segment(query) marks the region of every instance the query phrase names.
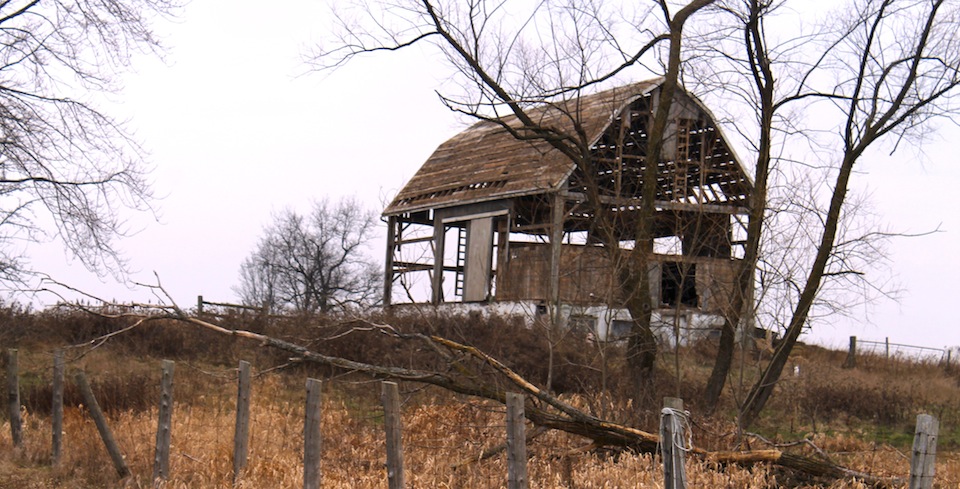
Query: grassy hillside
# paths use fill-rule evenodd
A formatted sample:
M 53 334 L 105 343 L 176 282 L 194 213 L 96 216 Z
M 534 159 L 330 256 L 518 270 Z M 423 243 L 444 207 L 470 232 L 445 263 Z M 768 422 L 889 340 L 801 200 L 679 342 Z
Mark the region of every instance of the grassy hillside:
M 0 416 L 0 487 L 147 487 L 152 473 L 161 358 L 177 361 L 170 487 L 231 487 L 233 433 L 237 361 L 245 358 L 254 368 L 250 462 L 241 477 L 241 487 L 296 487 L 302 484 L 302 437 L 304 381 L 308 376 L 324 379 L 323 460 L 324 487 L 385 487 L 383 426 L 378 384 L 359 374 L 304 364 L 256 344 L 169 321 L 148 322 L 102 343 L 95 339 L 132 324 L 128 319 L 113 320 L 69 312 L 33 312 L 10 308 L 0 311 L 0 348 L 19 348 L 25 443 L 21 450 L 13 450 L 6 410 Z M 738 358 L 720 411 L 707 417 L 698 402 L 712 363 L 713 345 L 704 343 L 661 354 L 657 380 L 640 399 L 627 398 L 621 346 L 596 344 L 576 336 L 557 337 L 508 319 L 469 317 L 368 318 L 404 331 L 427 331 L 479 346 L 541 386 L 548 381 L 564 400 L 601 417 L 656 432 L 662 396 L 682 396 L 691 414 L 694 446 L 707 449 L 770 448 L 770 443 L 813 457 L 820 450 L 836 462 L 877 475 L 906 476 L 914 421 L 919 412 L 931 413 L 941 420 L 937 477 L 944 487 L 960 484 L 960 396 L 957 375 L 946 366 L 870 356 L 861 356 L 856 369 L 841 369 L 846 354 L 811 346 L 800 347 L 793 360 L 800 373 L 784 378 L 754 434 L 739 435 L 733 421 L 737 403 L 764 360 L 751 352 Z M 485 449 L 504 443 L 504 410 L 501 405 L 404 382 L 402 387 L 405 454 L 409 487 L 500 487 L 506 484 L 505 455 L 479 459 Z M 648 455 L 590 448 L 588 440 L 550 431 L 532 440 L 528 448 L 531 487 L 657 487 L 662 484 L 659 465 Z M 270 319 L 235 315 L 208 318 L 226 327 L 252 330 L 293 341 L 321 352 L 367 362 L 410 367 L 445 369 L 447 365 L 420 347 L 399 343 L 369 330 L 369 323 L 339 318 Z M 60 467 L 50 468 L 50 412 L 52 350 L 67 347 L 68 379 L 81 368 L 88 374 L 134 475 L 120 483 L 75 387 L 67 382 L 64 459 Z M 690 487 L 817 487 L 821 482 L 765 466 L 721 468 L 689 461 Z M 839 481 L 828 487 L 859 487 L 855 481 Z

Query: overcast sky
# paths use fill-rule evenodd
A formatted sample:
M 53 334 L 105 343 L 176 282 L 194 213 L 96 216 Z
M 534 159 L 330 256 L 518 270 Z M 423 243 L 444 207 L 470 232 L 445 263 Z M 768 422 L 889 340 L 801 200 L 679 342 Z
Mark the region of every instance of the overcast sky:
M 312 200 L 353 196 L 378 212 L 437 146 L 467 125 L 442 106 L 433 91 L 446 80 L 437 60 L 417 49 L 359 59 L 330 75 L 308 73 L 302 54 L 325 24 L 322 2 L 285 2 L 282 8 L 267 8 L 258 3 L 210 0 L 190 3 L 180 21 L 156 26 L 170 49 L 163 61 L 147 57 L 138 59 L 122 93 L 112 97 L 120 105 L 116 110 L 150 152 L 153 186 L 160 198 L 158 221 L 144 215 L 131 216 L 130 224 L 141 232 L 122 243 L 138 281 L 152 283 L 154 271 L 179 305 L 189 307 L 201 293 L 206 300 L 232 302 L 240 261 L 250 253 L 271 214 L 288 206 L 306 212 Z M 899 304 L 888 301 L 858 312 L 861 322 L 839 317 L 805 339 L 840 346 L 848 336 L 938 347 L 960 344 L 960 325 L 951 307 L 956 299 L 960 244 L 960 206 L 955 198 L 960 187 L 960 165 L 950 143 L 960 140 L 960 129 L 947 125 L 923 147 L 925 158 L 905 149 L 891 157 L 876 153 L 862 163 L 852 187 L 870 193 L 875 209 L 892 230 L 919 233 L 941 227 L 941 234 L 893 242 L 891 263 L 904 292 Z M 143 291 L 93 277 L 54 245 L 34 250 L 34 267 L 102 297 L 122 301 L 147 299 Z M 383 256 L 383 242 L 371 246 L 373 256 Z

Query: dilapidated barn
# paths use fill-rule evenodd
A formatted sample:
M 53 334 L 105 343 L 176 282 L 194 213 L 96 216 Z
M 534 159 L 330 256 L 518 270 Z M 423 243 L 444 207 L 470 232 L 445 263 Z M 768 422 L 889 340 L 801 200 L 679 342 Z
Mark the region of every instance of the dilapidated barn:
M 741 247 L 752 184 L 709 111 L 693 95 L 679 90 L 672 106 L 664 147 L 657 164 L 657 182 L 643 182 L 647 132 L 657 105 L 661 80 L 654 79 L 531 109 L 539 124 L 570 133 L 577 124 L 587 137 L 595 169 L 590 176 L 544 140 L 520 141 L 495 122 L 480 121 L 439 146 L 383 212 L 388 224 L 384 304 L 418 301 L 412 292 L 418 285 L 430 292 L 421 302 L 497 305 L 522 303 L 542 311 L 549 305 L 559 305 L 569 326 L 590 328 L 604 338 L 628 327 L 610 256 L 594 237 L 597 207 L 585 205 L 590 184 L 597 190 L 605 212 L 616 215 L 623 247 L 631 247 L 642 187 L 649 184 L 657 185 L 654 268 L 650 270 L 652 302 L 657 320 L 707 328 L 720 323 L 728 302 Z M 519 123 L 511 116 L 500 120 L 511 125 Z

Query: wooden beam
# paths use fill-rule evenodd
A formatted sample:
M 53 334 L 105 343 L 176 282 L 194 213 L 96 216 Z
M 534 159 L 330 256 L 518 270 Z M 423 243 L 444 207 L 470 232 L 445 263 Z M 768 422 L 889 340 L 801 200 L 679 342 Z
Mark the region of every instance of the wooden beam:
M 392 290 L 394 278 L 394 268 L 395 248 L 397 245 L 397 220 L 395 216 L 388 216 L 387 223 L 388 228 L 386 250 L 384 273 L 383 294 L 383 306 L 390 306 L 392 299 Z
M 434 264 L 399 261 L 395 261 L 394 265 L 397 270 L 404 271 L 434 271 L 436 268 Z M 464 267 L 460 266 L 460 267 L 451 265 L 449 266 L 443 266 L 442 269 L 445 272 L 464 272 Z
M 445 227 L 440 216 L 435 215 L 433 245 L 434 243 L 434 260 L 432 281 L 431 288 L 431 300 L 432 304 L 436 305 L 442 302 L 443 297 L 442 290 L 442 284 L 444 268 L 444 255 Z
M 659 210 L 670 210 L 702 212 L 725 214 L 749 214 L 749 209 L 742 206 L 718 204 L 704 204 L 683 202 L 663 201 L 655 201 L 655 207 Z M 606 196 L 600 196 L 601 204 L 625 207 L 634 206 L 639 209 L 640 203 L 640 198 L 629 198 Z M 583 202 L 587 198 L 585 194 L 578 192 L 571 192 L 561 192 L 561 195 L 568 200 L 576 202 Z

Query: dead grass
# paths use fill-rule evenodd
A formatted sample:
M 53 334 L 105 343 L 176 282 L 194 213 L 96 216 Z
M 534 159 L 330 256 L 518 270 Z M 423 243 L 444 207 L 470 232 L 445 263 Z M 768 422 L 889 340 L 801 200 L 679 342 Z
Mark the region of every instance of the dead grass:
M 440 393 L 414 393 L 408 396 L 403 416 L 405 453 L 409 487 L 505 487 L 506 466 L 503 455 L 478 461 L 484 448 L 501 443 L 505 432 L 503 407 Z M 64 462 L 59 469 L 48 469 L 50 424 L 46 417 L 25 413 L 25 446 L 18 454 L 12 450 L 8 436 L 0 439 L 0 487 L 148 487 L 151 473 L 157 410 L 125 411 L 111 416 L 111 425 L 135 476 L 119 482 L 91 421 L 80 408 L 69 408 L 65 414 Z M 232 379 L 211 375 L 196 379 L 209 386 L 209 390 L 193 402 L 175 404 L 172 444 L 171 479 L 163 486 L 173 488 L 232 488 L 232 439 L 235 405 Z M 303 412 L 302 383 L 292 375 L 273 374 L 260 377 L 254 383 L 249 464 L 241 476 L 239 487 L 298 487 L 302 485 L 302 426 Z M 324 487 L 375 488 L 385 484 L 382 418 L 375 404 L 350 402 L 356 399 L 328 386 L 324 396 L 323 420 L 324 446 L 322 461 Z M 661 487 L 660 467 L 651 456 L 622 452 L 595 453 L 577 450 L 586 442 L 561 433 L 547 433 L 529 444 L 531 487 L 554 488 Z M 850 467 L 876 474 L 903 476 L 909 467 L 906 456 L 889 446 L 871 443 L 845 434 L 817 434 L 812 441 Z M 689 487 L 771 488 L 786 485 L 803 486 L 804 482 L 765 467 L 727 467 L 720 469 L 695 460 L 688 462 Z M 957 484 L 960 462 L 955 454 L 942 454 L 937 468 L 944 484 Z M 835 488 L 862 487 L 853 481 L 842 481 L 826 487 Z M 370 383 L 350 387 L 376 390 L 378 385 Z M 179 385 L 190 381 L 178 378 Z M 10 431 L 7 423 L 0 430 Z
M 172 353 L 177 362 L 170 479 L 163 488 L 231 488 L 236 373 L 234 367 L 239 356 L 253 360 L 255 372 L 287 361 L 274 354 L 223 339 L 191 337 L 189 331 L 173 330 L 175 341 L 192 346 L 179 356 L 165 347 L 155 356 L 149 343 L 163 341 L 159 332 L 150 330 L 133 347 L 134 339 L 108 345 L 68 364 L 71 372 L 81 368 L 89 374 L 134 476 L 119 482 L 94 426 L 77 399 L 68 395 L 65 423 L 64 462 L 57 468 L 50 468 L 49 372 L 51 344 L 28 335 L 11 343 L 20 345 L 25 445 L 20 451 L 12 448 L 7 421 L 0 425 L 0 487 L 23 488 L 150 487 L 159 393 L 160 357 Z M 867 359 L 855 370 L 840 369 L 844 355 L 811 347 L 799 352 L 802 375 L 785 379 L 756 431 L 777 443 L 807 437 L 835 461 L 873 475 L 906 476 L 913 419 L 920 410 L 939 416 L 942 428 L 937 470 L 940 487 L 960 486 L 960 454 L 956 453 L 960 406 L 956 378 L 934 365 L 912 365 L 904 359 Z M 336 379 L 323 384 L 323 487 L 385 487 L 385 446 L 377 383 L 323 369 L 296 367 L 254 377 L 249 463 L 240 478 L 240 487 L 302 487 L 302 432 L 305 377 Z M 405 459 L 408 487 L 451 488 L 506 487 L 505 455 L 479 460 L 482 450 L 502 443 L 505 431 L 503 406 L 408 384 L 402 386 Z M 528 447 L 531 487 L 553 488 L 662 487 L 660 465 L 651 456 L 625 452 L 584 450 L 586 440 L 552 431 L 535 439 Z M 696 401 L 702 379 L 709 371 L 709 347 L 702 345 L 682 353 L 680 385 L 665 366 L 673 366 L 672 358 L 663 358 L 664 369 L 651 397 L 682 392 L 693 412 L 695 446 L 727 450 L 734 445 L 736 429 L 730 422 L 735 396 L 725 398 L 725 410 L 715 417 L 699 416 Z M 716 467 L 691 459 L 687 465 L 690 487 L 768 488 L 777 487 L 861 488 L 857 481 L 840 481 L 824 486 L 769 467 Z M 572 403 L 615 420 L 655 431 L 657 417 L 623 399 L 613 387 L 602 395 L 582 393 L 591 386 L 575 375 L 575 363 L 592 361 L 588 351 L 567 353 L 569 376 L 580 384 L 562 396 Z M 340 345 L 369 356 L 390 352 L 401 361 L 413 361 L 410 352 L 375 345 Z M 528 354 L 532 359 L 513 362 L 536 375 L 538 352 L 514 348 L 500 347 L 504 355 Z M 285 330 L 325 348 L 314 332 L 285 325 Z M 79 331 L 99 331 L 107 325 L 85 326 L 78 320 L 70 324 Z M 32 327 L 48 332 L 52 326 L 32 317 Z M 754 438 L 752 448 L 767 448 Z M 743 363 L 752 368 L 759 364 L 751 359 Z M 811 449 L 795 448 L 810 456 Z

